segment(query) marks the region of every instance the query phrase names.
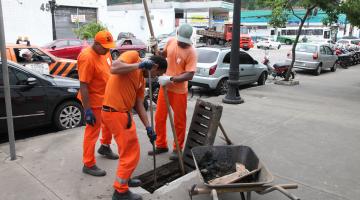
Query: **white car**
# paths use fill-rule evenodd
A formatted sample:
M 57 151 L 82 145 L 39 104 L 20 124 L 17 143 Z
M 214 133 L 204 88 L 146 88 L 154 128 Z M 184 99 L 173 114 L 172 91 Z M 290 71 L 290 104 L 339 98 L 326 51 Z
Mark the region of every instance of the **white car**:
M 337 41 L 336 44 L 337 47 L 346 48 L 346 49 L 351 48 L 356 48 L 360 43 L 360 39 L 341 39 Z
M 281 45 L 281 43 L 276 41 L 272 38 L 264 38 L 262 39 L 256 44 L 257 48 L 270 49 L 280 49 Z

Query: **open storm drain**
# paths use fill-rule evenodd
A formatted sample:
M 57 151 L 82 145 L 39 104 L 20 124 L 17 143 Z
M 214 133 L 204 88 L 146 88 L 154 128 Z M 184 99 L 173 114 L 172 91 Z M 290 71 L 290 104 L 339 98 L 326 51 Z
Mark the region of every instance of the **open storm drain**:
M 152 193 L 159 188 L 181 177 L 182 175 L 179 165 L 179 161 L 174 161 L 161 166 L 157 168 L 157 183 L 155 186 L 154 181 L 154 171 L 152 170 L 136 177 L 135 178 L 139 179 L 143 182 L 142 183 L 141 187 L 151 193 Z

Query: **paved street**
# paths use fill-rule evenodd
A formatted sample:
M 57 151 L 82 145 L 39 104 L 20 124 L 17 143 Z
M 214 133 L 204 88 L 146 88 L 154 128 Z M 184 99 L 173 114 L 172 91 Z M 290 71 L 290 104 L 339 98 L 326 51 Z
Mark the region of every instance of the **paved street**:
M 284 183 L 299 183 L 299 189 L 292 192 L 302 199 L 321 200 L 351 200 L 358 199 L 360 192 L 358 188 L 360 177 L 358 170 L 360 159 L 358 155 L 360 139 L 360 126 L 358 122 L 360 113 L 360 66 L 354 66 L 347 69 L 338 69 L 336 73 L 326 72 L 317 77 L 309 73 L 298 73 L 297 78 L 301 85 L 291 87 L 275 85 L 269 80 L 265 86 L 249 86 L 242 88 L 241 95 L 245 100 L 245 104 L 237 105 L 228 105 L 220 103 L 223 96 L 215 97 L 203 95 L 206 100 L 223 105 L 222 123 L 231 138 L 235 143 L 251 146 L 254 150 L 275 176 L 275 182 Z M 82 136 L 84 127 L 74 129 L 21 140 L 16 143 L 19 160 L 14 162 L 4 161 L 9 156 L 7 143 L 0 145 L 0 199 L 9 200 L 25 199 L 29 200 L 48 199 L 78 200 L 87 199 L 110 199 L 112 192 L 112 184 L 117 163 L 98 157 L 98 165 L 107 170 L 108 176 L 101 178 L 94 178 L 81 173 Z M 145 154 L 151 147 L 137 116 L 135 116 L 141 144 L 141 161 L 135 173 L 135 176 L 152 169 L 152 158 Z M 287 198 L 277 192 L 262 196 L 254 195 L 253 200 L 278 200 Z M 271 61 L 285 57 L 287 51 L 285 47 L 279 51 L 275 50 L 270 51 Z M 189 98 L 188 120 L 190 122 L 196 99 L 201 93 Z M 239 194 L 220 195 L 220 199 L 240 199 Z M 158 156 L 158 165 L 168 162 L 167 155 Z M 249 53 L 262 59 L 261 50 L 253 49 Z M 188 199 L 185 192 L 182 196 L 174 196 L 170 199 Z M 211 199 L 207 196 L 200 196 L 193 199 Z M 223 144 L 219 137 L 215 144 Z M 188 188 L 179 188 L 180 191 Z

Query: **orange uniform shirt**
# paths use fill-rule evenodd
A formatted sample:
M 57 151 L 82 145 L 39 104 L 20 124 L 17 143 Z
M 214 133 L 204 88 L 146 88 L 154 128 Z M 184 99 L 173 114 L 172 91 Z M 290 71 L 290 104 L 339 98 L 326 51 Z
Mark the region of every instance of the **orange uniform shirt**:
M 137 98 L 144 98 L 145 85 L 145 81 L 142 70 L 138 69 L 126 74 L 111 74 L 106 87 L 103 105 L 111 107 L 120 112 L 126 112 L 131 110 L 134 106 Z M 138 52 L 134 51 L 127 51 L 122 54 L 119 58 L 121 61 L 130 64 L 141 62 Z
M 92 108 L 102 107 L 104 94 L 106 85 L 110 75 L 110 66 L 112 65 L 112 61 L 110 53 L 103 55 L 98 55 L 90 46 L 81 52 L 78 57 L 78 73 L 80 81 L 88 84 L 89 99 L 89 103 Z M 78 97 L 81 101 L 81 95 L 79 91 Z
M 175 38 L 171 38 L 167 43 L 165 47 L 164 46 L 164 51 L 166 51 L 167 55 L 168 69 L 167 67 L 166 75 L 171 76 L 176 76 L 181 74 L 185 72 L 195 72 L 196 68 L 197 60 L 197 55 L 195 50 L 193 46 L 189 47 L 191 48 L 183 49 L 177 46 L 177 41 Z M 168 90 L 175 93 L 182 94 L 187 93 L 188 89 L 188 83 L 186 80 L 185 82 L 177 83 L 172 83 L 167 86 Z

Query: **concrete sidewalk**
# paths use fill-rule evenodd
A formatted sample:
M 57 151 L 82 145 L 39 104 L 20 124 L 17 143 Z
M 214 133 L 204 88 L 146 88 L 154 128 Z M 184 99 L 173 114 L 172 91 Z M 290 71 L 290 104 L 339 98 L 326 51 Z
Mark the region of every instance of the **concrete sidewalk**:
M 360 175 L 358 168 L 360 164 L 359 148 L 360 140 L 360 126 L 359 122 L 360 110 L 360 67 L 356 66 L 345 70 L 339 70 L 335 73 L 325 73 L 318 77 L 306 74 L 300 75 L 300 86 L 289 87 L 270 84 L 260 87 L 250 87 L 242 90 L 241 94 L 245 101 L 243 105 L 228 105 L 220 103 L 223 96 L 210 98 L 205 100 L 224 105 L 222 122 L 231 139 L 236 143 L 251 146 L 256 153 L 275 176 L 275 183 L 299 183 L 299 189 L 292 192 L 302 199 L 321 200 L 351 200 L 358 199 L 360 195 L 359 185 Z M 112 186 L 118 161 L 105 160 L 97 155 L 97 165 L 107 171 L 107 176 L 99 178 L 86 175 L 81 172 L 82 137 L 84 127 L 50 134 L 16 142 L 17 155 L 22 156 L 15 162 L 5 161 L 8 156 L 8 144 L 0 145 L 0 200 L 11 200 L 55 200 L 110 199 L 113 191 Z M 186 190 L 195 182 L 191 178 L 187 182 L 171 185 L 155 196 L 143 195 L 147 199 L 189 199 Z M 147 151 L 151 149 L 143 127 L 136 115 L 137 126 L 141 145 L 141 161 L 134 175 L 141 174 L 152 169 L 152 157 L 147 156 Z M 276 192 L 262 196 L 253 194 L 253 200 L 279 200 L 288 198 Z M 189 99 L 188 120 L 190 122 L 196 98 Z M 221 195 L 219 199 L 240 199 L 239 193 Z M 158 165 L 168 162 L 168 155 L 157 156 Z M 193 197 L 195 200 L 212 199 L 206 195 Z M 224 143 L 217 137 L 216 144 Z M 171 134 L 169 128 L 169 139 Z

